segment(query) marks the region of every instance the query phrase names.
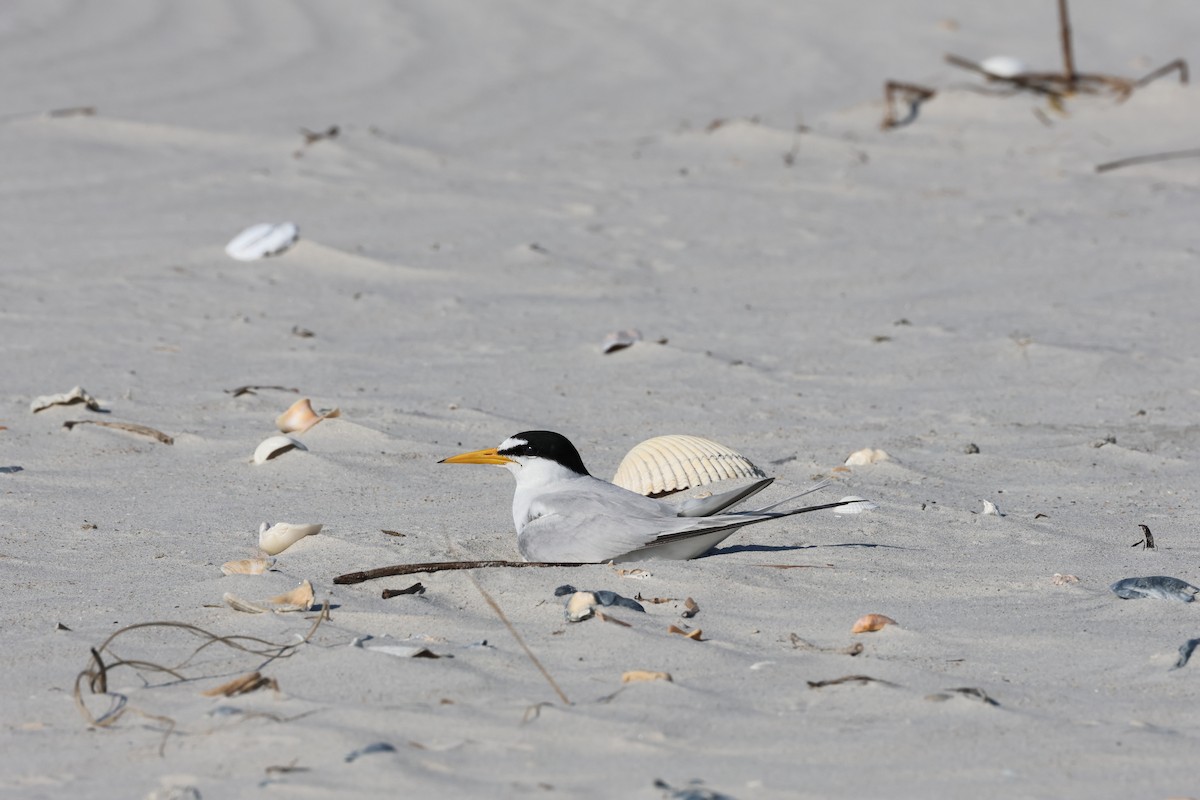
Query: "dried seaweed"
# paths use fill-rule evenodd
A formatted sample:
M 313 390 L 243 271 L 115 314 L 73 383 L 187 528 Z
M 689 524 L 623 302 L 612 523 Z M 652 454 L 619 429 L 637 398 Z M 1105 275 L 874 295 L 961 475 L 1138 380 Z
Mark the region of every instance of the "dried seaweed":
M 334 578 L 334 584 L 355 584 L 378 578 L 419 573 L 431 573 L 452 570 L 469 570 L 481 568 L 506 567 L 511 568 L 542 567 L 577 567 L 591 565 L 591 562 L 523 562 L 499 560 L 428 562 L 424 563 L 396 565 L 343 574 Z
M 877 683 L 888 686 L 894 687 L 898 687 L 899 685 L 889 681 L 864 675 L 849 675 L 838 678 L 820 681 L 807 681 L 809 687 L 814 689 L 846 683 Z
M 263 659 L 258 670 L 278 659 L 290 657 L 311 640 L 320 625 L 327 617 L 327 609 L 319 615 L 306 635 L 298 641 L 283 644 L 245 635 L 222 636 L 188 623 L 169 621 L 153 621 L 126 626 L 112 633 L 98 646 L 91 648 L 88 664 L 76 676 L 73 692 L 75 705 L 89 726 L 100 728 L 113 727 L 125 714 L 130 713 L 161 723 L 165 728 L 158 752 L 163 755 L 167 739 L 176 727 L 175 721 L 168 717 L 153 714 L 129 705 L 126 695 L 109 691 L 107 678 L 112 670 L 127 667 L 142 673 L 159 673 L 180 682 L 209 676 L 187 674 L 194 659 L 213 645 L 220 645 L 234 651 Z M 177 630 L 202 639 L 202 643 L 180 662 L 170 666 L 118 655 L 112 648 L 114 641 L 131 632 L 146 629 L 166 629 Z M 113 700 L 113 707 L 97 716 L 87 705 L 84 698 L 85 684 L 91 694 L 105 694 Z M 113 660 L 105 662 L 105 654 Z

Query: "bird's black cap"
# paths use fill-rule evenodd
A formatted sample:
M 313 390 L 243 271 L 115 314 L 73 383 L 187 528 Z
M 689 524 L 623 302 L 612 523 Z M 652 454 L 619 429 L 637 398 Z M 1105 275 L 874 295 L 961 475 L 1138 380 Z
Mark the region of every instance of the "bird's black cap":
M 538 457 L 556 462 L 581 475 L 589 474 L 576 448 L 566 437 L 552 431 L 526 431 L 509 437 L 513 440 L 519 440 L 516 444 L 498 449 L 499 455 L 514 456 Z

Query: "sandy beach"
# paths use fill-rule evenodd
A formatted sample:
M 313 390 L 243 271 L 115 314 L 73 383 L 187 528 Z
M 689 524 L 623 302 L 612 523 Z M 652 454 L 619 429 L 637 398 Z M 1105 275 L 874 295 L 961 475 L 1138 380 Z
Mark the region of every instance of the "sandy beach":
M 943 59 L 1010 55 L 1043 72 L 1063 69 L 1055 3 L 780 3 L 594 2 L 204 2 L 17 0 L 0 13 L 0 341 L 0 579 L 8 589 L 0 634 L 0 796 L 16 798 L 467 797 L 544 798 L 1200 798 L 1200 657 L 1180 667 L 1180 647 L 1200 636 L 1200 603 L 1118 598 L 1108 587 L 1124 577 L 1169 576 L 1200 586 L 1200 546 L 1190 514 L 1200 486 L 1199 158 L 1095 170 L 1117 159 L 1197 147 L 1197 91 L 1169 75 L 1122 96 L 1009 91 Z M 628 449 L 657 434 L 696 434 L 735 448 L 777 480 L 760 498 L 772 503 L 830 479 L 807 503 L 861 495 L 878 506 L 863 514 L 814 513 L 745 528 L 703 559 L 565 568 L 476 568 L 334 584 L 337 575 L 393 564 L 519 558 L 510 510 L 514 480 L 500 468 L 436 463 L 534 428 L 569 436 L 594 475 L 609 479 Z M 1197 65 L 1195 3 L 1161 0 L 1145 4 L 1074 4 L 1074 57 L 1081 72 L 1135 79 L 1178 57 Z M 341 414 L 294 435 L 308 448 L 251 463 L 278 415 L 301 397 Z M 257 557 L 261 522 L 321 523 L 260 575 L 223 575 L 222 563 Z M 641 598 L 645 607 L 570 624 L 554 589 L 565 584 Z M 296 223 L 299 241 L 275 257 L 237 262 L 223 248 L 248 225 Z M 937 90 L 905 126 L 881 130 L 887 79 Z M 310 611 L 246 614 L 226 605 L 227 593 L 258 604 L 309 580 L 316 594 Z M 31 402 L 79 386 L 99 402 L 31 410 Z M 214 688 L 257 670 L 264 685 L 243 695 L 209 697 Z M 606 334 L 636 328 L 642 341 L 604 355 Z M 168 435 L 164 442 L 93 422 L 137 423 Z M 850 633 L 869 612 L 895 620 L 877 633 Z M 887 451 L 878 464 L 843 466 L 862 447 Z M 671 678 L 622 683 L 636 669 Z

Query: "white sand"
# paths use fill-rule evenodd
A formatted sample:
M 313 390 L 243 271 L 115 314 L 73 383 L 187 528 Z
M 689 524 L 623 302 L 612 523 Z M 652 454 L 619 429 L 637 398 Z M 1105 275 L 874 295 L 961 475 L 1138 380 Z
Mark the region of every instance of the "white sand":
M 1197 145 L 1195 92 L 1166 79 L 1118 104 L 1107 98 L 1072 99 L 1065 118 L 1031 95 L 998 100 L 959 90 L 937 96 L 908 128 L 881 133 L 881 84 L 887 77 L 945 87 L 980 83 L 941 57 L 1011 54 L 1045 70 L 1060 67 L 1053 3 L 579 3 L 285 3 L 26 0 L 0 15 L 0 333 L 4 349 L 0 457 L 0 576 L 6 589 L 1 637 L 0 790 L 8 797 L 177 797 L 263 797 L 260 781 L 290 797 L 662 797 L 656 777 L 680 789 L 693 780 L 734 798 L 1199 796 L 1196 701 L 1200 662 L 1172 671 L 1179 645 L 1200 634 L 1200 604 L 1118 600 L 1106 587 L 1120 577 L 1165 574 L 1200 584 L 1200 550 L 1189 513 L 1200 481 L 1196 213 L 1200 160 L 1093 173 L 1097 162 Z M 438 459 L 536 426 L 566 433 L 603 477 L 635 442 L 659 433 L 695 433 L 736 447 L 779 478 L 768 500 L 837 474 L 821 501 L 857 493 L 880 504 L 870 515 L 809 515 L 742 531 L 708 559 L 645 565 L 653 576 L 637 581 L 606 567 L 475 572 L 572 703 L 564 706 L 463 572 L 333 586 L 334 575 L 398 562 L 517 557 L 509 516 L 512 480 L 500 470 L 436 465 Z M 175 720 L 160 757 L 163 725 L 128 713 L 107 730 L 89 729 L 72 702 L 73 680 L 105 637 L 126 625 L 167 619 L 287 643 L 312 626 L 302 615 L 250 616 L 219 606 L 225 591 L 260 600 L 309 578 L 334 608 L 311 642 L 261 670 L 280 687 L 218 702 L 200 693 L 263 662 L 209 647 L 174 682 L 143 669 L 113 668 L 108 687 L 143 712 Z M 1075 4 L 1076 54 L 1081 70 L 1136 76 L 1178 55 L 1197 59 L 1193 2 L 1166 0 L 1148 6 Z M 295 395 L 271 390 L 235 398 L 223 391 L 244 384 L 282 384 L 344 414 L 302 436 L 310 449 L 255 468 L 248 457 Z M 224 578 L 218 565 L 253 554 L 261 520 L 325 523 L 262 577 Z M 552 590 L 561 583 L 678 601 L 570 626 Z M 283 257 L 247 264 L 228 259 L 223 245 L 248 224 L 286 220 L 298 223 L 303 240 Z M 177 664 L 200 642 L 175 629 L 118 638 L 112 650 L 127 659 Z M 443 660 L 401 659 L 346 646 L 360 635 L 421 640 Z M 29 400 L 83 384 L 111 414 L 61 407 L 31 415 Z M 142 422 L 175 436 L 173 447 L 97 426 L 61 429 L 78 418 Z M 598 352 L 605 333 L 637 326 L 648 341 L 607 357 Z M 666 634 L 690 595 L 706 642 Z M 832 474 L 852 450 L 885 448 L 893 461 Z M 889 614 L 900 625 L 852 638 L 850 625 L 864 612 Z M 620 687 L 628 669 L 667 670 L 675 681 Z M 928 698 L 967 686 L 999 703 Z M 302 150 L 299 127 L 341 133 Z M 1160 550 L 1133 549 L 1142 522 L 1154 531 Z M 892 682 L 810 687 L 847 674 Z M 47 117 L 48 110 L 93 105 L 95 116 Z M 380 598 L 420 579 L 425 595 Z M 396 751 L 344 758 L 375 741 Z M 857 658 L 833 652 L 858 639 L 866 648 Z M 981 516 L 986 499 L 1007 516 Z

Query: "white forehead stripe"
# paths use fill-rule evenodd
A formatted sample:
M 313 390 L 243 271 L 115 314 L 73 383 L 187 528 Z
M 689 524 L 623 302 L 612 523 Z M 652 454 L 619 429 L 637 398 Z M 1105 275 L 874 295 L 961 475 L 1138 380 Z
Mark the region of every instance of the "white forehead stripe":
M 497 451 L 504 451 L 519 446 L 528 444 L 527 440 L 519 437 L 509 437 L 497 447 Z

